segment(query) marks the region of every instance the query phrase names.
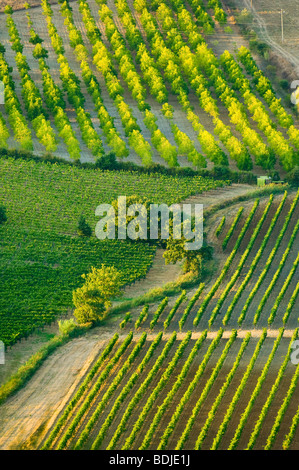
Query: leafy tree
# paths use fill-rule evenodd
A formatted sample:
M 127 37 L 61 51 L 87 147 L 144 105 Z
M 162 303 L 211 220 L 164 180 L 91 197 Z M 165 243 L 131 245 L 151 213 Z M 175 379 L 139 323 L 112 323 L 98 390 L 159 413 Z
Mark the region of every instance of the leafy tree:
M 286 179 L 292 186 L 299 187 L 299 166 L 296 166 L 287 174 Z
M 73 303 L 75 307 L 74 315 L 79 324 L 91 322 L 102 321 L 107 316 L 109 307 L 111 306 L 111 299 L 120 294 L 121 281 L 120 274 L 116 269 L 116 268 L 103 265 L 99 268 L 92 267 L 91 273 L 81 275 L 85 281 L 82 287 L 80 287 L 73 291 Z
M 13 14 L 13 10 L 11 6 L 10 5 L 6 5 L 4 9 L 4 13 L 9 14 Z
M 29 42 L 34 45 L 39 44 L 41 44 L 43 42 L 43 38 L 42 40 L 39 35 L 32 29 L 30 29 L 30 37 Z
M 92 230 L 88 223 L 86 221 L 85 217 L 82 215 L 81 215 L 78 222 L 77 231 L 78 235 L 82 237 L 90 237 L 92 233 Z
M 7 221 L 6 208 L 2 206 L 0 206 L 0 225 Z
M 33 57 L 37 59 L 44 58 L 48 57 L 48 53 L 45 48 L 42 47 L 40 43 L 37 43 L 33 51 Z
M 207 245 L 204 236 L 204 241 L 203 245 L 200 249 L 196 250 L 186 250 L 185 245 L 186 239 L 183 235 L 180 239 L 174 239 L 171 233 L 171 235 L 167 241 L 166 249 L 163 255 L 166 264 L 172 263 L 176 264 L 178 262 L 183 261 L 183 273 L 194 272 L 200 276 L 202 274 L 203 264 L 204 260 L 212 258 L 212 247 Z
M 135 226 L 135 230 L 138 234 L 138 236 L 134 242 L 137 240 L 146 241 L 150 240 L 150 202 L 147 198 L 141 197 L 137 195 L 133 195 L 126 197 L 126 207 L 121 206 L 118 200 L 114 200 L 111 204 L 114 210 L 115 214 L 115 229 L 116 237 L 120 236 L 119 235 L 119 229 L 123 232 L 127 232 L 130 223 L 132 222 Z M 146 211 L 146 222 L 143 217 L 145 215 L 139 212 L 136 205 L 136 211 L 134 215 L 128 215 L 128 208 L 137 204 L 141 204 Z M 126 215 L 126 219 L 119 219 L 119 208 L 123 212 L 125 211 Z M 140 226 L 138 223 L 139 214 L 142 219 L 142 224 Z M 143 223 L 144 221 L 146 224 L 146 229 L 143 224 Z

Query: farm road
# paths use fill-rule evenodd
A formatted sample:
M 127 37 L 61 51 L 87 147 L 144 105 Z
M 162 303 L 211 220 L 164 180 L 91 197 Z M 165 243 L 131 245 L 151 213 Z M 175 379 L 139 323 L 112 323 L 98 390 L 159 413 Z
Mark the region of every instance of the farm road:
M 248 10 L 252 12 L 259 26 L 260 30 L 260 37 L 272 47 L 276 51 L 285 58 L 292 64 L 293 64 L 299 77 L 299 58 L 297 57 L 289 51 L 288 51 L 282 46 L 272 39 L 269 34 L 265 20 L 261 17 L 254 6 L 254 4 L 251 8 L 251 0 L 243 0 L 244 5 Z

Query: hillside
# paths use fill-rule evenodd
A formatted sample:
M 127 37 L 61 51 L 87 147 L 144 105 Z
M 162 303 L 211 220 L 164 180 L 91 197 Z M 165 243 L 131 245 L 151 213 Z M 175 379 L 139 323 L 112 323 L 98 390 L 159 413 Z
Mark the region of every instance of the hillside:
M 105 458 L 111 451 L 179 451 L 184 458 L 188 451 L 298 449 L 298 388 L 299 368 L 293 350 L 298 338 L 299 144 L 298 110 L 290 98 L 298 66 L 296 36 L 298 17 L 291 0 L 284 3 L 284 42 L 274 11 L 282 9 L 281 1 L 213 0 L 60 0 L 31 0 L 25 4 L 0 1 L 0 344 L 4 346 L 5 364 L 0 363 L 0 450 L 102 450 Z M 152 204 L 181 208 L 179 227 L 183 227 L 188 209 L 203 204 L 202 248 L 189 252 L 171 231 L 165 239 L 156 240 L 147 224 L 141 240 L 129 236 L 128 225 L 141 235 L 143 222 L 136 218 Z M 106 217 L 113 203 L 115 235 L 101 239 L 96 231 L 100 217 Z M 122 215 L 115 205 L 121 195 L 137 204 L 133 213 Z M 107 269 L 104 281 L 87 276 L 100 268 Z M 175 225 L 175 211 L 172 207 L 171 230 Z M 115 278 L 109 278 L 108 269 L 115 269 Z M 263 186 L 258 176 L 270 178 Z M 126 236 L 118 236 L 125 226 Z

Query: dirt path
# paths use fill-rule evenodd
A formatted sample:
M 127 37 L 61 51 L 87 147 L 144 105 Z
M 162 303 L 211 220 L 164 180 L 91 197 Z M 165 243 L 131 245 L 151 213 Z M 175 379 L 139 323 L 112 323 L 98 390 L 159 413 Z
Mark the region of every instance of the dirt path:
M 285 58 L 292 64 L 293 64 L 296 70 L 299 76 L 299 58 L 292 53 L 284 47 L 277 43 L 270 35 L 268 31 L 267 26 L 265 21 L 257 11 L 253 4 L 251 9 L 251 0 L 242 0 L 247 9 L 252 12 L 257 22 L 260 29 L 259 34 L 262 39 L 266 42 L 276 51 Z

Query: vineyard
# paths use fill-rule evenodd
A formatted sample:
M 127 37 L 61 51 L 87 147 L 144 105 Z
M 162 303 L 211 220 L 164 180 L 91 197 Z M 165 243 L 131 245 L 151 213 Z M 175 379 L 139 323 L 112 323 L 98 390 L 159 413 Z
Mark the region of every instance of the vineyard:
M 299 189 L 287 183 L 253 191 L 232 199 L 234 184 L 224 175 L 237 173 L 243 177 L 279 173 L 283 178 L 299 168 L 299 132 L 294 109 L 284 104 L 243 37 L 226 49 L 217 40 L 219 32 L 229 34 L 230 22 L 224 2 L 217 0 L 86 0 L 53 2 L 41 0 L 40 5 L 14 12 L 8 5 L 0 16 L 0 79 L 4 84 L 4 105 L 0 105 L 0 209 L 4 206 L 8 220 L 0 224 L 0 338 L 9 352 L 29 342 L 31 333 L 62 318 L 72 318 L 72 292 L 81 285 L 81 275 L 103 264 L 119 270 L 121 289 L 146 279 L 155 258 L 157 243 L 79 236 L 77 225 L 83 215 L 93 232 L 98 220 L 95 210 L 99 204 L 110 204 L 123 194 L 169 205 L 189 201 L 208 201 L 204 218 L 205 244 L 212 254 L 204 263 L 197 282 L 156 298 L 150 290 L 139 304 L 132 302 L 126 311 L 109 311 L 105 320 L 52 350 L 22 386 L 4 400 L 0 386 L 0 449 L 141 451 L 150 450 L 298 450 L 299 434 L 298 382 L 299 366 L 292 358 L 294 340 L 298 340 L 299 270 Z M 114 170 L 100 167 L 110 151 L 119 163 L 132 162 L 142 168 Z
M 285 108 L 272 86 L 270 81 L 257 64 L 248 48 L 242 45 L 236 52 L 225 50 L 218 56 L 214 53 L 210 38 L 216 33 L 218 26 L 226 29 L 227 15 L 219 2 L 189 1 L 148 2 L 144 0 L 128 1 L 96 1 L 62 2 L 58 5 L 50 5 L 47 0 L 42 0 L 40 9 L 27 10 L 24 25 L 24 12 L 13 12 L 8 7 L 1 17 L 0 79 L 5 85 L 5 105 L 1 109 L 1 145 L 23 149 L 39 153 L 48 152 L 73 160 L 95 161 L 111 150 L 121 160 L 133 161 L 146 166 L 154 162 L 173 167 L 186 165 L 195 168 L 205 168 L 214 164 L 230 166 L 235 169 L 260 172 L 271 169 L 288 172 L 298 164 L 299 133 L 292 110 Z
M 296 449 L 298 440 L 298 405 L 296 400 L 298 387 L 299 367 L 291 361 L 292 344 L 298 337 L 298 315 L 297 311 L 299 287 L 298 278 L 298 222 L 299 192 L 285 193 L 280 195 L 251 200 L 236 208 L 224 223 L 220 210 L 209 221 L 209 237 L 223 241 L 231 234 L 225 246 L 218 244 L 216 250 L 225 255 L 215 280 L 206 285 L 202 283 L 191 291 L 184 291 L 173 299 L 165 296 L 159 304 L 148 304 L 125 315 L 117 331 L 94 352 L 90 364 L 69 397 L 54 415 L 38 440 L 38 449 L 168 450 L 215 449 Z M 220 222 L 223 229 L 216 235 Z

